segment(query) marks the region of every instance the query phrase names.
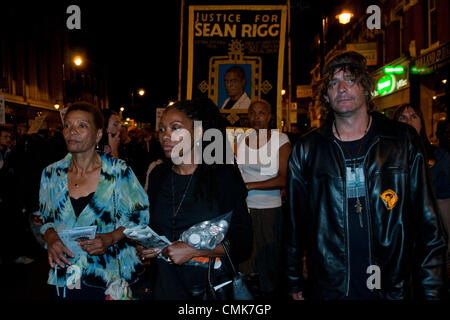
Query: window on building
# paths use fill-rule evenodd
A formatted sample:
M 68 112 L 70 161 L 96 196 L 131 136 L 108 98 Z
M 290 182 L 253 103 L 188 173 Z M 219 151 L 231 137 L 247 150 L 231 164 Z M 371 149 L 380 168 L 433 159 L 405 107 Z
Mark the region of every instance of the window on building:
M 429 2 L 429 37 L 430 41 L 429 45 L 431 45 L 437 42 L 437 17 L 436 0 L 428 0 Z
M 399 1 L 395 7 L 393 7 L 390 13 L 390 22 L 387 27 L 388 41 L 390 45 L 386 47 L 386 57 L 388 61 L 394 60 L 402 55 L 403 47 L 403 40 L 402 33 L 403 25 L 404 5 L 404 1 Z
M 425 42 L 429 48 L 430 47 L 437 42 L 437 15 L 436 0 L 428 0 L 424 2 L 424 3 L 426 7 L 425 14 L 425 21 L 426 19 L 425 28 L 426 28 L 425 33 Z

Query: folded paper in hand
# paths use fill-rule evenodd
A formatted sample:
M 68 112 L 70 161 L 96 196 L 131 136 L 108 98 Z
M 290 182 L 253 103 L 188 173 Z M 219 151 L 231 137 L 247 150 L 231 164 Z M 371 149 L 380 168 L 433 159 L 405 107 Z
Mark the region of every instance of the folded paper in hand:
M 79 256 L 83 251 L 79 245 L 77 240 L 95 239 L 97 226 L 88 226 L 84 227 L 77 227 L 70 229 L 66 229 L 57 233 L 64 244 L 75 256 Z
M 135 241 L 139 244 L 146 248 L 157 248 L 161 250 L 172 243 L 164 236 L 159 235 L 148 226 L 139 225 L 132 228 L 128 228 L 123 231 L 125 236 Z

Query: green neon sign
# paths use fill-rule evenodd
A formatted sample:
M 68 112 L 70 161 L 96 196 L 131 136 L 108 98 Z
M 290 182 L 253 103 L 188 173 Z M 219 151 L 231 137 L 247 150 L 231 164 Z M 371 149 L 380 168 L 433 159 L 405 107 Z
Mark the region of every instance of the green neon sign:
M 427 67 L 422 68 L 418 68 L 415 66 L 414 65 L 411 69 L 411 73 L 416 74 L 430 74 L 432 71 L 432 69 Z
M 391 93 L 395 88 L 395 78 L 390 74 L 387 75 L 379 79 L 377 83 L 377 90 L 380 95 L 383 95 Z
M 397 66 L 393 67 L 391 66 L 387 66 L 383 68 L 383 72 L 386 74 L 403 74 L 405 72 L 405 68 L 402 66 Z

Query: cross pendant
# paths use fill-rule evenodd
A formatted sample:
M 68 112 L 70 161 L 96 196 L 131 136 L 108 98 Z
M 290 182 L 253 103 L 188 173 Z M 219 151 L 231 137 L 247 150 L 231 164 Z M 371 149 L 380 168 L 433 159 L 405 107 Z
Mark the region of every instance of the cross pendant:
M 363 224 L 362 211 L 363 208 L 359 199 L 358 197 L 357 200 L 355 207 L 356 209 L 356 211 L 359 217 L 360 227 L 363 228 Z
M 355 204 L 356 212 L 359 214 L 363 213 L 362 212 L 363 207 L 362 206 L 360 201 L 359 198 L 357 198 L 356 205 Z

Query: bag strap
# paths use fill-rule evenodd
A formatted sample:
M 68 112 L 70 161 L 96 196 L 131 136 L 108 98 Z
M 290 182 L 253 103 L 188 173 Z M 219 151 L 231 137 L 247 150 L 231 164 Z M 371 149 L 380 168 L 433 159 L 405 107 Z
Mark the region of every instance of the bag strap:
M 209 293 L 215 300 L 216 293 L 214 289 L 214 286 L 212 282 L 212 275 L 214 271 L 214 268 L 216 257 L 210 257 L 209 260 L 208 264 L 207 279 L 207 288 L 209 292 Z M 226 239 L 221 242 L 224 250 L 225 256 L 225 261 L 226 259 L 231 267 L 233 274 L 233 278 L 234 278 L 239 275 L 231 259 L 231 257 L 229 251 L 229 243 L 227 239 Z
M 231 258 L 231 256 L 229 252 L 229 243 L 226 239 L 221 242 L 224 250 L 225 255 L 225 259 L 231 267 L 234 276 L 238 276 L 240 274 L 239 273 L 234 264 Z M 216 257 L 211 257 L 209 258 L 208 267 L 208 273 L 207 275 L 209 284 L 212 285 L 211 279 L 211 275 L 213 271 Z
M 234 265 L 234 264 L 231 258 L 229 251 L 229 242 L 228 240 L 224 240 L 223 242 L 222 240 L 222 244 L 225 254 L 225 255 L 232 269 L 234 276 L 239 275 L 239 273 Z

